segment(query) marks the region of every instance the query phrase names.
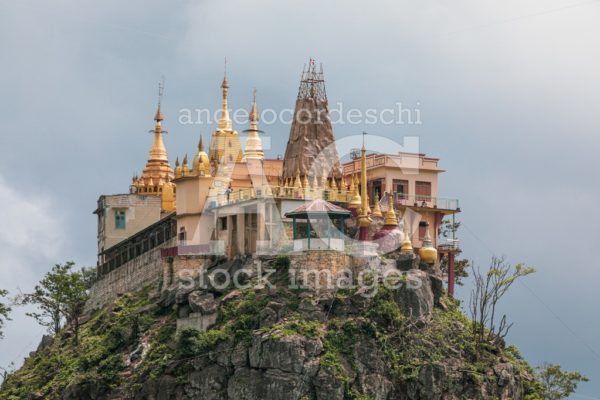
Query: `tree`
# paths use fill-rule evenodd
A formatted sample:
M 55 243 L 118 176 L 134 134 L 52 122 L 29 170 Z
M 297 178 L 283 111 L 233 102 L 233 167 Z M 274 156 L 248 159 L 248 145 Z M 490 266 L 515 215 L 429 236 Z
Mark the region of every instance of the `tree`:
M 0 339 L 3 338 L 3 333 L 2 329 L 4 325 L 7 320 L 10 320 L 9 315 L 11 308 L 6 304 L 2 302 L 0 302 Z M 8 293 L 6 290 L 0 289 L 0 298 L 4 298 L 6 297 Z
M 586 382 L 590 379 L 576 371 L 572 372 L 561 370 L 560 365 L 544 363 L 543 365 L 537 368 L 538 371 L 537 376 L 543 386 L 543 395 L 545 400 L 557 400 L 566 398 L 576 391 L 577 385 L 581 382 Z
M 19 304 L 24 305 L 30 304 L 38 306 L 39 311 L 25 314 L 32 317 L 41 325 L 47 327 L 52 334 L 56 334 L 60 330 L 63 320 L 73 328 L 76 344 L 78 340 L 79 327 L 78 320 L 88 297 L 89 281 L 84 271 L 72 271 L 74 263 L 70 261 L 63 264 L 56 264 L 35 287 L 33 293 L 21 294 L 17 299 Z
M 463 280 L 469 276 L 468 270 L 471 266 L 471 262 L 467 259 L 455 259 L 454 265 L 455 277 L 455 284 L 462 286 L 463 284 Z M 461 223 L 459 222 L 454 222 L 444 219 L 438 229 L 438 236 L 451 240 L 460 227 Z M 441 259 L 440 268 L 443 273 L 447 273 L 448 269 L 448 257 L 446 256 Z M 459 250 L 456 255 L 460 254 Z
M 504 258 L 498 258 L 494 257 L 488 272 L 482 273 L 479 268 L 473 268 L 474 286 L 472 290 L 469 306 L 472 321 L 473 321 L 472 327 L 475 340 L 478 346 L 484 343 L 498 345 L 507 334 L 512 325 L 507 322 L 506 314 L 498 320 L 496 313 L 498 303 L 512 285 L 517 279 L 535 272 L 534 268 L 518 264 L 513 267 L 509 264 L 505 262 Z

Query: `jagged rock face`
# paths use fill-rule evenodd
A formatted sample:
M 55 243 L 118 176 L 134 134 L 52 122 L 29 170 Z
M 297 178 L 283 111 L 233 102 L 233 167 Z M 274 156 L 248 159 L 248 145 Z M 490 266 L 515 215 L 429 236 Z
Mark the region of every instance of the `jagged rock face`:
M 293 120 L 284 158 L 283 173 L 283 179 L 294 179 L 298 172 L 301 177 L 324 176 L 341 176 L 341 168 L 337 151 L 335 145 L 335 140 L 333 130 L 329 116 L 328 108 L 326 99 L 318 99 L 310 98 L 299 98 L 296 103 Z
M 163 313 L 171 312 L 178 325 L 195 317 L 212 318 L 209 325 L 198 324 L 200 332 L 202 348 L 181 356 L 177 336 L 154 345 L 152 336 L 161 336 L 156 332 L 143 334 L 144 348 L 135 340 L 122 356 L 136 354 L 135 362 L 130 362 L 127 370 L 118 372 L 123 378 L 118 385 L 104 385 L 101 379 L 70 380 L 57 392 L 61 395 L 46 398 L 79 399 L 119 399 L 126 398 L 156 400 L 178 399 L 247 400 L 343 400 L 351 398 L 365 398 L 379 400 L 408 400 L 437 399 L 441 400 L 484 399 L 519 400 L 525 397 L 523 383 L 527 378 L 518 366 L 501 354 L 487 353 L 486 364 L 473 365 L 474 354 L 462 341 L 469 337 L 467 325 L 439 306 L 448 302 L 442 295 L 441 278 L 422 269 L 418 257 L 400 256 L 396 266 L 407 268 L 400 286 L 372 295 L 364 288 L 341 293 L 325 293 L 302 291 L 270 290 L 264 287 L 247 290 L 231 290 L 220 295 L 210 289 L 172 290 L 157 301 L 163 308 L 143 306 L 134 312 L 149 315 L 163 314 L 160 326 L 170 320 Z M 136 369 L 144 371 L 145 358 L 151 360 L 153 351 L 168 352 L 150 362 L 170 360 L 157 369 L 136 374 Z M 54 344 L 46 339 L 38 351 L 47 353 Z M 90 321 L 90 327 L 107 325 L 107 318 Z M 131 337 L 132 333 L 119 330 L 119 337 Z M 227 330 L 226 326 L 238 326 L 241 331 Z M 176 318 L 184 308 L 189 315 Z M 386 263 L 385 268 L 394 268 L 393 263 Z M 47 397 L 31 395 L 31 399 Z M 218 339 L 210 344 L 210 337 Z
M 428 274 L 420 270 L 411 270 L 406 273 L 406 284 L 401 286 L 396 292 L 396 300 L 404 314 L 414 318 L 421 318 L 430 315 L 433 310 L 434 302 L 434 296 L 429 279 Z

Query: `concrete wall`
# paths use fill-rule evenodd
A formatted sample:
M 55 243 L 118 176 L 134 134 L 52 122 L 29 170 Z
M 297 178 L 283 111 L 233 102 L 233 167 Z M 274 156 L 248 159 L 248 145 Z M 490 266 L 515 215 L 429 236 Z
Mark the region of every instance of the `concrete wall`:
M 99 207 L 96 213 L 98 216 L 98 253 L 99 253 L 130 237 L 136 233 L 157 222 L 161 219 L 161 201 L 160 197 L 150 196 L 142 196 L 135 194 L 124 194 L 120 195 L 104 195 L 99 198 Z M 125 229 L 117 229 L 115 225 L 115 213 L 118 211 L 125 211 Z M 98 261 L 103 264 L 103 258 Z
M 211 221 L 207 221 L 205 216 L 202 213 L 214 178 L 205 176 L 190 176 L 181 178 L 175 180 L 177 187 L 176 210 L 177 208 L 177 231 L 178 235 L 183 227 L 186 233 L 186 240 L 184 244 L 206 244 L 210 238 L 211 231 L 206 233 L 207 229 L 202 228 L 212 225 Z
M 139 290 L 149 285 L 155 285 L 157 290 L 163 274 L 163 261 L 161 257 L 160 249 L 176 246 L 176 238 L 172 238 L 155 248 L 128 262 L 116 269 L 101 277 L 93 286 L 90 291 L 90 298 L 86 304 L 85 310 L 89 311 L 100 308 L 115 300 L 118 296 L 128 292 Z

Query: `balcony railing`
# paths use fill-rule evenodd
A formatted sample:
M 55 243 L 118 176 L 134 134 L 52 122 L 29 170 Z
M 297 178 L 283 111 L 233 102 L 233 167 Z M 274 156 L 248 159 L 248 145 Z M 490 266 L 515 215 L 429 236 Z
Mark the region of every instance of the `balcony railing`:
M 346 203 L 350 201 L 353 195 L 352 191 L 345 189 L 338 190 L 329 188 L 301 188 L 282 186 L 271 187 L 266 185 L 264 189 L 258 188 L 244 188 L 232 190 L 229 194 L 224 193 L 208 197 L 208 204 L 209 208 L 219 207 L 224 205 L 233 204 L 243 201 L 265 198 L 306 200 L 323 199 L 332 202 Z M 418 207 L 460 211 L 459 199 L 442 198 L 423 195 L 404 195 L 395 193 L 394 196 L 395 206 Z
M 394 196 L 395 204 L 398 206 L 421 207 L 426 208 L 437 208 L 447 210 L 453 210 L 460 211 L 459 199 L 442 198 L 423 195 L 404 195 L 396 193 Z
M 274 187 L 266 186 L 263 188 L 245 188 L 235 189 L 228 193 L 222 193 L 215 196 L 209 196 L 207 200 L 209 208 L 213 208 L 225 205 L 239 203 L 237 202 L 264 198 L 308 200 L 323 199 L 332 202 L 338 202 L 345 203 L 351 200 L 352 196 L 352 191 L 345 189 L 340 190 L 329 188 L 300 188 L 284 186 L 278 186 Z

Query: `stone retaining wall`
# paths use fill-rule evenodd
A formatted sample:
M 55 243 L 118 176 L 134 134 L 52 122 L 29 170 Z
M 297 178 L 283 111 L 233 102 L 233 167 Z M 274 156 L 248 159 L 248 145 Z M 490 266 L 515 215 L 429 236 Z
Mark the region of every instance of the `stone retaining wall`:
M 321 292 L 335 290 L 335 285 L 338 279 L 348 267 L 348 257 L 345 253 L 329 250 L 313 250 L 294 254 L 290 256 L 290 276 L 295 284 L 304 288 L 309 288 Z
M 161 257 L 161 249 L 172 247 L 177 245 L 177 238 L 174 237 L 160 245 L 104 275 L 94 284 L 90 291 L 90 298 L 86 304 L 85 311 L 87 312 L 104 307 L 111 302 L 124 293 L 137 291 L 149 285 L 155 285 L 157 292 L 160 288 L 158 287 L 163 275 L 163 261 Z

